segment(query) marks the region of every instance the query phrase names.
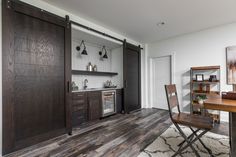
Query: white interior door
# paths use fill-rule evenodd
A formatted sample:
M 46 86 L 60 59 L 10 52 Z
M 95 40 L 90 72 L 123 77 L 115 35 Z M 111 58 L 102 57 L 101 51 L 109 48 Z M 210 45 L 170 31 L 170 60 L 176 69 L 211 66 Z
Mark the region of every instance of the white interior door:
M 164 56 L 166 57 L 162 57 L 152 58 L 151 64 L 152 66 L 151 70 L 152 74 L 152 86 L 151 84 L 152 90 L 152 107 L 156 108 L 165 109 L 167 110 L 168 108 L 165 90 L 164 85 L 172 83 L 171 82 L 171 56 Z

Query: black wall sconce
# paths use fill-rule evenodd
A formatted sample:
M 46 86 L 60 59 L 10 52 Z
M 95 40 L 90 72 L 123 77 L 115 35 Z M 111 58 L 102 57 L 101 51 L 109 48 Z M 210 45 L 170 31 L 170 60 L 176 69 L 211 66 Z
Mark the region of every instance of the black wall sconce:
M 101 57 L 101 59 L 108 59 L 107 51 L 104 45 L 101 50 L 100 52 L 99 50 L 99 54 Z M 103 51 L 105 52 L 103 56 L 102 57 Z
M 77 46 L 76 49 L 78 51 L 82 50 L 81 49 L 82 44 L 84 48 L 82 52 L 81 51 L 81 55 L 88 55 L 84 41 L 83 39 L 80 44 L 80 46 Z

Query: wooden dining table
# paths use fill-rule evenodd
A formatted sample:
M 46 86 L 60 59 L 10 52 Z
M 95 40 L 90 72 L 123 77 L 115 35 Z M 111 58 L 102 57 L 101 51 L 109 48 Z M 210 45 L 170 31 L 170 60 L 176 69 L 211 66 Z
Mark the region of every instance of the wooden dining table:
M 206 109 L 217 110 L 229 112 L 229 127 L 230 145 L 230 156 L 232 157 L 236 157 L 236 100 L 225 99 L 219 98 L 210 98 L 206 100 L 205 100 L 204 104 L 204 108 Z

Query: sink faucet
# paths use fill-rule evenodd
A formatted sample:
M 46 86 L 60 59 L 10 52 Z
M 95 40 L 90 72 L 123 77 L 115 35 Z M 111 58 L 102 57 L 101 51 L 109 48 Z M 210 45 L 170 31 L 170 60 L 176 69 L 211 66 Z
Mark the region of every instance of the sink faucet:
M 88 80 L 86 78 L 84 81 L 84 87 L 83 85 L 84 89 L 87 89 L 88 85 L 87 87 Z

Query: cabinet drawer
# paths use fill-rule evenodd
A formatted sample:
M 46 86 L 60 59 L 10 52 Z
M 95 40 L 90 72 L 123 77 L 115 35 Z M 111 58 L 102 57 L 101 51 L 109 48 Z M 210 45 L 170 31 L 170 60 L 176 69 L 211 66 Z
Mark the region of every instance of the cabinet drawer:
M 79 110 L 84 110 L 85 114 L 87 111 L 87 105 L 72 105 L 72 112 L 81 111 Z
M 76 111 L 75 111 L 71 114 L 73 115 L 77 115 L 87 117 L 87 111 L 85 110 L 78 110 Z
M 74 126 L 78 126 L 78 125 L 87 121 L 88 113 L 87 95 L 87 93 L 85 92 L 75 92 L 77 93 L 72 93 L 71 112 L 72 110 L 72 125 Z
M 94 98 L 101 98 L 101 91 L 91 91 L 93 92 L 88 92 L 88 97 L 89 99 Z
M 77 105 L 80 104 L 78 105 L 85 104 L 86 103 L 86 99 L 78 99 L 76 100 L 72 100 L 72 105 Z
M 86 95 L 86 93 L 84 92 L 75 92 L 77 93 L 72 93 L 72 99 L 75 100 L 81 99 L 85 99 Z
M 86 114 L 82 114 L 82 112 L 73 112 L 72 115 L 72 125 L 75 126 L 83 123 L 87 121 L 87 119 Z
M 86 110 L 85 106 L 83 105 L 72 105 L 72 112 L 74 112 L 82 110 Z

